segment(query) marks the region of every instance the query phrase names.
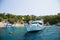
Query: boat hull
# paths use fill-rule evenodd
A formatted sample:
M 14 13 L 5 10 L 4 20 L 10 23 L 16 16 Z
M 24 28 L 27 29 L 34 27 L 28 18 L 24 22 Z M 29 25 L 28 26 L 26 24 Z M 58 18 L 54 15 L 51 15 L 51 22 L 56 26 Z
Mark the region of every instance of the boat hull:
M 26 27 L 28 32 L 29 31 L 36 31 L 41 30 L 45 28 L 44 26 L 36 26 L 32 25 L 28 25 Z

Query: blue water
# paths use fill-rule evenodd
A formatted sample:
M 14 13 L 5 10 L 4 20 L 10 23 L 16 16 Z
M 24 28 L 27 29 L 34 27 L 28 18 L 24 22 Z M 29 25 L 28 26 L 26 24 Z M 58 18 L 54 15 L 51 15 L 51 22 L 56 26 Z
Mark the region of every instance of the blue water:
M 8 28 L 0 28 L 0 40 L 60 40 L 60 26 L 46 26 L 45 29 L 39 31 L 33 32 L 27 32 L 26 27 L 20 27 Z M 12 32 L 12 35 L 10 35 L 10 32 Z

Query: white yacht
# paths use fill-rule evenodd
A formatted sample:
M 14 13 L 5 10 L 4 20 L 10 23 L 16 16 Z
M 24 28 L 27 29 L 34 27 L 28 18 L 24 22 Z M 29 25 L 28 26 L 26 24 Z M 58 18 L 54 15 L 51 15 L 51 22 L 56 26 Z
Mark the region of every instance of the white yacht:
M 26 27 L 28 32 L 29 31 L 34 31 L 41 30 L 45 28 L 44 25 L 43 21 L 41 20 L 37 20 L 35 21 L 33 21 L 30 25 L 29 23 Z

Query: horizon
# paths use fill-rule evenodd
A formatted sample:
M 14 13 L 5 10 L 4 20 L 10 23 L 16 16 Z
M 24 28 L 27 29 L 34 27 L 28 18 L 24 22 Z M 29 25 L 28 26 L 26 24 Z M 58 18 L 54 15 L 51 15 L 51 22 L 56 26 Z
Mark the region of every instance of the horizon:
M 40 16 L 53 15 L 58 15 L 56 14 L 60 13 L 60 0 L 0 0 L 0 13 L 6 12 L 4 13 L 10 13 L 16 15 L 33 15 Z
M 59 13 L 52 15 L 53 14 L 49 15 L 33 15 L 36 16 L 52 16 L 60 14 L 60 13 Z M 21 15 L 17 15 L 13 13 L 8 13 L 2 12 L 4 13 L 0 13 L 1 14 L 6 14 L 4 15 L 10 14 L 18 16 L 19 16 Z M 26 14 L 30 16 L 32 15 Z M 24 16 L 26 15 L 22 15 L 20 16 Z

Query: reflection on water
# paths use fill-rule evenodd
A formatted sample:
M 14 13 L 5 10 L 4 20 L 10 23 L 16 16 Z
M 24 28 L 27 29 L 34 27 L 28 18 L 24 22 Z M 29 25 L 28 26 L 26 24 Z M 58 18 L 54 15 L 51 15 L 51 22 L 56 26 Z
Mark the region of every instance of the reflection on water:
M 27 32 L 26 28 L 24 27 L 5 28 L 5 29 L 2 29 L 0 28 L 0 40 L 60 40 L 60 26 L 47 26 L 44 30 L 36 31 L 35 32 Z M 12 36 L 10 34 L 12 34 Z M 10 32 L 11 32 L 11 33 Z

